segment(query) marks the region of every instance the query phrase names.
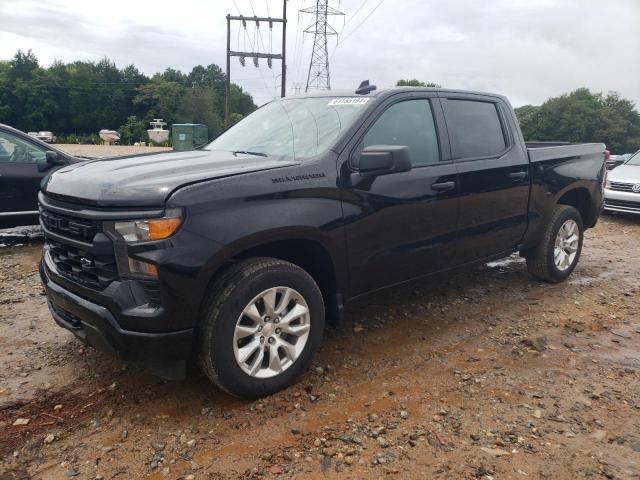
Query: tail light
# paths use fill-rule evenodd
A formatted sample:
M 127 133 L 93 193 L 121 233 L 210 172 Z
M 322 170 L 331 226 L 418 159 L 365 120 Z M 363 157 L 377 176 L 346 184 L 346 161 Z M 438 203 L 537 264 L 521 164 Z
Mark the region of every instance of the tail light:
M 609 150 L 605 150 L 604 158 L 605 162 L 606 162 L 610 160 L 611 154 Z

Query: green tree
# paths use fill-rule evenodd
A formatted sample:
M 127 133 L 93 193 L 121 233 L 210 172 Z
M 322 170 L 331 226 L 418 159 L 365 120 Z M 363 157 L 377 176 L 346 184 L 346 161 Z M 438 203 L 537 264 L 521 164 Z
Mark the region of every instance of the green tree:
M 142 108 L 146 113 L 144 118 L 147 122 L 155 118 L 161 118 L 168 123 L 175 123 L 177 119 L 177 112 L 183 96 L 185 92 L 185 88 L 179 83 L 172 81 L 166 81 L 161 77 L 155 76 L 149 83 L 138 88 L 138 93 L 133 100 L 133 104 Z
M 6 122 L 23 130 L 43 130 L 47 119 L 55 113 L 56 107 L 56 100 L 47 89 L 45 80 L 46 71 L 40 68 L 37 59 L 31 50 L 26 53 L 19 49 L 13 59 L 8 62 L 8 66 L 3 66 L 2 99 L 1 111 Z
M 126 145 L 131 145 L 137 142 L 147 141 L 147 135 L 145 123 L 137 118 L 136 116 L 129 116 L 127 122 L 118 129 L 120 136 L 120 143 Z
M 225 76 L 220 67 L 214 64 L 211 64 L 206 67 L 199 65 L 194 67 L 187 77 L 187 86 L 193 87 L 200 86 L 205 86 L 212 87 L 216 92 L 220 94 L 224 92 L 225 82 Z
M 70 138 L 85 142 L 95 142 L 100 129 L 127 125 L 132 116 L 144 125 L 153 118 L 160 117 L 168 122 L 187 121 L 207 123 L 213 136 L 219 131 L 223 120 L 225 85 L 225 75 L 217 64 L 195 66 L 189 74 L 170 68 L 149 78 L 132 65 L 120 69 L 107 57 L 97 62 L 78 61 L 67 63 L 56 61 L 47 68 L 41 66 L 33 52 L 19 50 L 10 61 L 0 61 L 0 122 L 9 124 L 23 130 L 52 130 L 60 138 Z M 253 111 L 256 107 L 251 96 L 232 83 L 230 101 L 231 113 L 241 117 Z
M 16 80 L 29 80 L 33 77 L 34 73 L 38 71 L 39 67 L 39 63 L 34 53 L 30 50 L 26 53 L 21 50 L 18 50 L 13 59 L 9 62 L 10 68 L 8 75 L 9 80 L 15 81 Z
M 640 115 L 631 101 L 622 98 L 616 93 L 611 93 L 605 96 L 600 93 L 592 93 L 586 87 L 561 96 L 549 99 L 539 107 L 528 105 L 515 109 L 525 140 L 584 142 L 604 142 L 610 150 L 616 153 L 632 152 L 640 148 Z
M 233 112 L 229 116 L 229 126 L 233 125 L 243 119 L 244 117 L 242 114 Z
M 540 106 L 526 105 L 515 109 L 523 136 L 525 139 L 532 140 L 537 139 L 540 119 Z
M 217 135 L 222 129 L 222 117 L 216 109 L 216 96 L 214 92 L 211 88 L 203 87 L 195 87 L 186 91 L 177 110 L 177 121 L 181 123 L 201 123 L 208 126 L 209 134 L 211 136 Z
M 405 86 L 424 87 L 439 88 L 443 87 L 439 84 L 431 82 L 426 82 L 416 79 L 402 79 L 397 81 L 396 86 Z
M 621 97 L 618 93 L 610 93 L 602 99 L 599 127 L 596 131 L 595 138 L 605 143 L 613 152 L 619 153 L 636 152 L 640 147 L 640 116 L 634 107 L 634 103 Z
M 253 101 L 253 98 L 248 94 L 239 86 L 235 84 L 231 84 L 230 91 L 230 113 L 238 113 L 245 116 L 254 111 L 257 107 Z
M 185 86 L 187 83 L 187 76 L 180 71 L 170 68 L 166 68 L 164 72 L 155 74 L 153 78 L 158 79 L 164 80 L 166 82 L 172 82 Z

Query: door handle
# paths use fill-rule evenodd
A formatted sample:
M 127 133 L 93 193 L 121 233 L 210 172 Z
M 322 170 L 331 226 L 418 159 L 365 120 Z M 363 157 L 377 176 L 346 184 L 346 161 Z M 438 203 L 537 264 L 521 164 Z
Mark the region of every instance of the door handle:
M 509 173 L 509 178 L 515 181 L 523 180 L 526 176 L 527 173 L 524 171 L 520 171 L 522 172 L 515 172 Z
M 450 182 L 435 183 L 431 185 L 431 189 L 436 191 L 440 191 L 441 192 L 450 190 L 455 188 L 456 184 L 452 181 L 448 181 Z

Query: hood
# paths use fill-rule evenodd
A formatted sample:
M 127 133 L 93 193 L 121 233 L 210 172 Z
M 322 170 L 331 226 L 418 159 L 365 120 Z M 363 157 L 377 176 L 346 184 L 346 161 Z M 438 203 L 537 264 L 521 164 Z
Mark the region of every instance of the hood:
M 609 181 L 617 182 L 632 183 L 640 183 L 640 166 L 625 164 L 623 164 L 608 172 L 607 177 Z
M 161 207 L 172 192 L 178 188 L 193 183 L 239 174 L 284 167 L 299 164 L 297 161 L 240 154 L 234 156 L 232 152 L 197 150 L 194 151 L 162 153 L 135 157 L 96 160 L 68 166 L 55 171 L 45 182 L 42 188 L 43 192 L 99 206 L 146 207 Z

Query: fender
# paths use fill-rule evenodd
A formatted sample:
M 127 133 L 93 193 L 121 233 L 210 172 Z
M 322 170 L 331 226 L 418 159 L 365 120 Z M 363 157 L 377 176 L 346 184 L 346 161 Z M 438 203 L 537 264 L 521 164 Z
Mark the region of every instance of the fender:
M 239 257 L 242 253 L 252 249 L 283 241 L 293 242 L 298 241 L 308 241 L 317 244 L 327 252 L 332 262 L 331 266 L 335 274 L 336 289 L 338 293 L 344 293 L 347 283 L 347 263 L 344 247 L 338 245 L 335 238 L 321 230 L 305 226 L 291 226 L 271 229 L 254 233 L 236 240 L 218 250 L 211 256 L 202 269 L 200 275 L 201 279 L 208 284 L 222 266 L 235 258 Z
M 538 244 L 541 239 L 542 233 L 549 220 L 552 213 L 561 198 L 570 192 L 579 191 L 586 191 L 589 197 L 589 211 L 593 212 L 589 218 L 583 218 L 585 225 L 592 227 L 595 223 L 592 218 L 595 214 L 596 220 L 600 210 L 597 199 L 600 198 L 601 205 L 601 195 L 594 195 L 593 180 L 575 180 L 556 189 L 552 189 L 553 184 L 547 183 L 538 184 L 532 183 L 529 212 L 529 225 L 525 234 L 525 239 L 520 250 L 525 250 Z

